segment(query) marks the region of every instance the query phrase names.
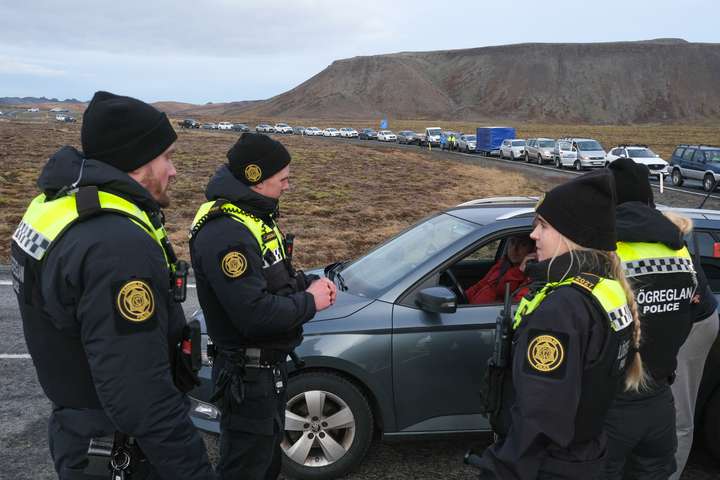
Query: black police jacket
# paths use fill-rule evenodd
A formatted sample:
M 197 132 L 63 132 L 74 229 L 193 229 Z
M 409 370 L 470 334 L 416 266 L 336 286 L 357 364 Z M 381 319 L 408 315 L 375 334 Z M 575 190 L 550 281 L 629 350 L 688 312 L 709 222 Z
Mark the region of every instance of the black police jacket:
M 123 215 L 101 214 L 74 224 L 53 243 L 40 264 L 13 243 L 12 250 L 13 275 L 28 348 L 34 362 L 40 383 L 49 399 L 57 406 L 76 410 L 102 409 L 108 421 L 92 426 L 97 435 L 112 434 L 116 429 L 135 437 L 148 459 L 164 479 L 215 479 L 208 460 L 205 445 L 189 418 L 189 402 L 173 384 L 170 363 L 185 322 L 183 310 L 170 298 L 168 269 L 161 247 L 142 229 Z M 82 157 L 74 148 L 64 147 L 47 162 L 38 180 L 39 187 L 50 196 L 76 181 L 82 171 L 79 186 L 93 185 L 131 201 L 153 216 L 161 215 L 158 205 L 146 190 L 126 174 L 104 163 Z M 122 287 L 135 280 L 142 280 L 150 289 L 155 309 L 150 317 L 138 322 L 129 320 L 118 306 Z
M 692 297 L 678 300 L 680 292 L 687 290 L 695 290 L 696 286 L 690 273 L 681 272 L 640 275 L 629 279 L 635 293 L 642 323 L 642 337 L 640 351 L 645 368 L 659 385 L 667 385 L 668 378 L 674 373 L 677 363 L 677 353 L 689 334 L 694 320 L 691 301 Z M 616 225 L 618 241 L 629 242 L 661 243 L 676 251 L 684 246 L 683 234 L 674 223 L 657 210 L 639 202 L 628 202 L 617 206 Z M 622 396 L 636 396 L 637 394 L 626 393 Z
M 294 271 L 288 262 L 281 262 L 270 268 L 265 268 L 257 240 L 243 224 L 228 216 L 223 215 L 206 222 L 194 236 L 191 242 L 191 257 L 197 285 L 198 298 L 203 310 L 209 335 L 220 349 L 236 349 L 240 347 L 257 347 L 289 353 L 302 341 L 302 326 L 316 314 L 314 297 L 305 290 L 316 276 L 308 276 L 299 271 Z M 206 195 L 208 200 L 225 199 L 246 212 L 270 224 L 277 215 L 278 204 L 277 200 L 258 194 L 234 177 L 226 166 L 221 166 L 207 186 Z M 234 277 L 227 276 L 222 269 L 222 260 L 227 254 L 235 251 L 245 257 L 248 265 L 241 275 Z
M 620 384 L 625 366 L 616 363 L 618 357 L 622 358 L 620 342 L 611 331 L 608 316 L 591 296 L 572 286 L 562 286 L 549 293 L 535 311 L 524 317 L 514 335 L 512 349 L 512 370 L 503 393 L 500 421 L 503 438 L 485 450 L 480 465 L 480 479 L 537 479 L 542 471 L 554 478 L 587 478 L 603 457 L 606 442 L 602 432 L 604 418 Z M 571 263 L 567 254 L 558 257 L 551 263 L 547 261 L 529 264 L 527 270 L 535 286 L 568 278 L 580 273 L 577 261 Z M 530 351 L 541 336 L 552 336 L 561 346 L 558 367 L 550 371 L 542 371 L 532 365 Z M 582 270 L 607 278 L 608 267 Z M 628 326 L 623 334 L 627 343 L 632 329 Z

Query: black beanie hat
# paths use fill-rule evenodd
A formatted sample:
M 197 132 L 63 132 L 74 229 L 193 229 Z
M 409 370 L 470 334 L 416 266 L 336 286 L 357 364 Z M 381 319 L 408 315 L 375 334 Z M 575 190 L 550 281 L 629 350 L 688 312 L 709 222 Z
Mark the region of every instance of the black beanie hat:
M 247 185 L 256 185 L 277 173 L 290 163 L 291 159 L 290 154 L 281 143 L 263 134 L 244 133 L 227 153 L 230 170 L 237 179 Z
M 615 194 L 612 174 L 604 169 L 582 175 L 556 187 L 545 194 L 536 207 L 536 213 L 541 216 L 560 233 L 580 246 L 599 250 L 612 251 L 616 250 L 615 214 Z
M 609 167 L 614 176 L 616 191 L 617 205 L 627 202 L 638 201 L 655 208 L 653 192 L 648 177 L 650 172 L 647 166 L 639 164 L 628 158 L 622 157 L 612 162 Z
M 93 97 L 84 114 L 81 132 L 81 142 L 85 157 L 95 159 L 113 166 L 125 172 L 130 172 L 149 162 L 160 155 L 178 138 L 166 115 L 145 102 L 129 97 L 117 95 L 99 90 Z

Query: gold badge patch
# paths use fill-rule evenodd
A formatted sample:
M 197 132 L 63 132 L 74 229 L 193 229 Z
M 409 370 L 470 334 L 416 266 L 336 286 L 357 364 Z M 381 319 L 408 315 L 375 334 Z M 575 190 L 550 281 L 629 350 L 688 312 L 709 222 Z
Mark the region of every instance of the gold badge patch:
M 247 265 L 247 261 L 244 255 L 236 251 L 228 253 L 223 257 L 221 267 L 224 274 L 230 278 L 238 278 L 246 271 Z
M 560 341 L 555 337 L 551 335 L 539 335 L 532 340 L 528 347 L 527 358 L 530 365 L 535 369 L 541 372 L 551 372 L 559 367 L 562 363 L 564 359 L 564 350 Z
M 251 182 L 257 182 L 262 176 L 262 170 L 257 164 L 251 164 L 246 167 L 244 172 L 247 179 Z
M 118 310 L 122 317 L 129 321 L 139 323 L 146 321 L 153 316 L 155 308 L 154 296 L 151 288 L 145 281 L 139 280 L 132 280 L 125 283 L 118 293 L 116 301 Z

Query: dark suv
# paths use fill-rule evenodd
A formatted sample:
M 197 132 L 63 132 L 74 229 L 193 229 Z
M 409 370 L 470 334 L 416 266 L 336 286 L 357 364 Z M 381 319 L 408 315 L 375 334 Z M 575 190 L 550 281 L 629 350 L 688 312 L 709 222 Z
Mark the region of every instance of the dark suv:
M 191 128 L 189 129 L 196 128 L 200 128 L 200 125 L 196 120 L 192 119 L 184 119 L 178 123 L 181 128 Z
M 673 185 L 681 187 L 686 179 L 698 180 L 702 182 L 703 189 L 706 191 L 711 191 L 715 185 L 716 181 L 720 180 L 720 147 L 716 147 L 704 145 L 690 145 L 682 144 L 677 146 L 672 155 L 671 162 L 671 177 Z
M 385 438 L 401 438 L 489 431 L 489 423 L 480 412 L 480 388 L 484 370 L 492 351 L 496 318 L 502 304 L 469 304 L 465 294 L 505 254 L 510 236 L 531 232 L 536 199 L 525 197 L 480 199 L 454 207 L 424 219 L 360 257 L 312 272 L 330 277 L 338 286 L 337 303 L 306 324 L 304 340 L 296 351 L 306 364 L 299 369 L 290 364 L 285 436 L 282 442 L 284 469 L 288 477 L 306 479 L 340 478 L 362 461 L 376 430 Z M 680 210 L 682 214 L 693 219 L 695 228 L 687 243 L 704 268 L 714 292 L 720 292 L 720 234 L 720 210 Z M 713 348 L 697 404 L 697 424 L 704 427 L 708 445 L 720 459 L 720 340 Z M 201 375 L 204 383 L 190 394 L 193 398 L 192 419 L 199 428 L 217 433 L 219 412 L 208 401 L 211 393 L 210 370 L 206 360 Z M 194 315 L 204 323 L 201 311 Z

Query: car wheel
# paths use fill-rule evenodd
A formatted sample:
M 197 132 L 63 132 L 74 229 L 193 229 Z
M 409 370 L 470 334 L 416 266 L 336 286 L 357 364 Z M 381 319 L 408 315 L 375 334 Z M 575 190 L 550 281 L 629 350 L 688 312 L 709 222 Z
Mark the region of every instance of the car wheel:
M 511 150 L 510 153 L 510 160 L 514 161 L 516 160 L 515 156 L 514 151 Z
M 582 171 L 583 169 L 582 164 L 580 160 L 576 160 L 574 163 L 574 167 L 576 171 Z
M 530 162 L 529 155 L 526 151 L 525 156 L 525 158 L 524 159 L 526 163 L 529 163 Z
M 672 184 L 677 187 L 681 187 L 684 183 L 684 179 L 679 169 L 675 168 L 672 172 L 671 177 Z
M 555 167 L 558 169 L 562 169 L 563 167 L 560 157 L 556 157 L 555 160 Z
M 707 173 L 703 179 L 703 188 L 706 192 L 710 192 L 714 188 L 715 184 L 715 180 L 713 175 Z
M 286 422 L 284 436 L 281 445 L 283 452 L 283 473 L 292 478 L 298 478 L 319 480 L 339 478 L 345 475 L 363 460 L 371 443 L 374 423 L 373 416 L 368 400 L 356 385 L 336 374 L 325 372 L 310 371 L 290 378 L 287 391 Z
M 543 165 L 543 161 L 542 156 L 541 154 L 538 154 L 537 159 L 537 164 L 539 165 Z

